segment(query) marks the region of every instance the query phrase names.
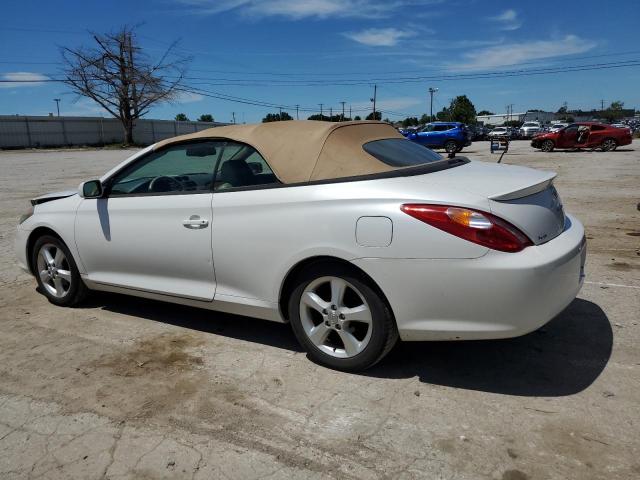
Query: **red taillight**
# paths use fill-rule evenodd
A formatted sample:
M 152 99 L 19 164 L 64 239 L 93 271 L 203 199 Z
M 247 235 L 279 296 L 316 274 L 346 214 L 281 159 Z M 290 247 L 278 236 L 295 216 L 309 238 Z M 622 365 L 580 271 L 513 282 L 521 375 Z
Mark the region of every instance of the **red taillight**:
M 505 252 L 518 252 L 531 245 L 531 240 L 513 225 L 491 214 L 484 212 L 455 206 L 424 204 L 405 204 L 400 207 L 402 211 L 417 219 L 446 232 L 477 244 L 493 249 Z

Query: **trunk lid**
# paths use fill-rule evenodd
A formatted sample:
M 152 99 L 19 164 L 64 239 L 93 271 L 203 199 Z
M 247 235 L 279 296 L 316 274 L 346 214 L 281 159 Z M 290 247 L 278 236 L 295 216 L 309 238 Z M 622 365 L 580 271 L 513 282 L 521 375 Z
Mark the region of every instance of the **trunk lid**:
M 531 239 L 534 244 L 542 244 L 556 237 L 564 230 L 565 218 L 563 207 L 553 183 L 556 173 L 536 170 L 518 166 L 473 161 L 458 167 L 415 177 L 417 181 L 434 184 L 457 191 L 465 191 L 488 199 L 491 212 L 516 226 Z

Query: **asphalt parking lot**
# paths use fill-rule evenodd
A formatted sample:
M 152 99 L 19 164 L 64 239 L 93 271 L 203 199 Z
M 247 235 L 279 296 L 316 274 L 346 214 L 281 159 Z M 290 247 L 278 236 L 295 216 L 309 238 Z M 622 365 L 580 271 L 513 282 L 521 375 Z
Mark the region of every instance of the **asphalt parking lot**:
M 558 171 L 557 186 L 567 211 L 576 214 L 586 226 L 589 252 L 586 283 L 577 300 L 545 327 L 524 337 L 502 341 L 399 344 L 382 363 L 361 375 L 338 373 L 313 364 L 302 354 L 288 326 L 117 295 L 98 294 L 78 309 L 55 308 L 35 291 L 35 281 L 15 267 L 12 242 L 16 219 L 28 206 L 28 199 L 42 193 L 76 187 L 80 181 L 101 174 L 134 151 L 102 150 L 0 152 L 0 448 L 0 478 L 163 478 L 180 479 L 325 478 L 588 479 L 640 478 L 640 206 L 640 143 L 636 142 L 615 152 L 536 152 L 524 141 L 514 143 L 502 162 Z M 485 141 L 465 149 L 465 156 L 496 162 Z

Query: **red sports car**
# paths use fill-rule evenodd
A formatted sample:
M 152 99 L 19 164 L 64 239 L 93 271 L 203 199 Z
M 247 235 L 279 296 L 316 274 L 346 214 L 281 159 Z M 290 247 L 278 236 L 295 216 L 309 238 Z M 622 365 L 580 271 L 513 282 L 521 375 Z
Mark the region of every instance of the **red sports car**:
M 631 144 L 632 138 L 630 130 L 619 128 L 604 124 L 593 122 L 581 122 L 572 124 L 555 132 L 549 132 L 537 135 L 532 140 L 531 145 L 546 152 L 550 152 L 556 148 L 561 149 L 591 148 L 592 149 L 598 148 L 604 151 L 614 151 L 618 146 Z

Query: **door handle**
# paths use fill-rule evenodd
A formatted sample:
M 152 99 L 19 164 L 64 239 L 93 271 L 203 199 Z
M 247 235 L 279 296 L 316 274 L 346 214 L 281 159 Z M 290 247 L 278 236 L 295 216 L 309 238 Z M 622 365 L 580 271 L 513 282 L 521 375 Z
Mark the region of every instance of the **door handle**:
M 210 222 L 206 219 L 203 219 L 197 215 L 193 215 L 183 221 L 182 223 L 185 228 L 193 229 L 197 229 L 206 228 Z

